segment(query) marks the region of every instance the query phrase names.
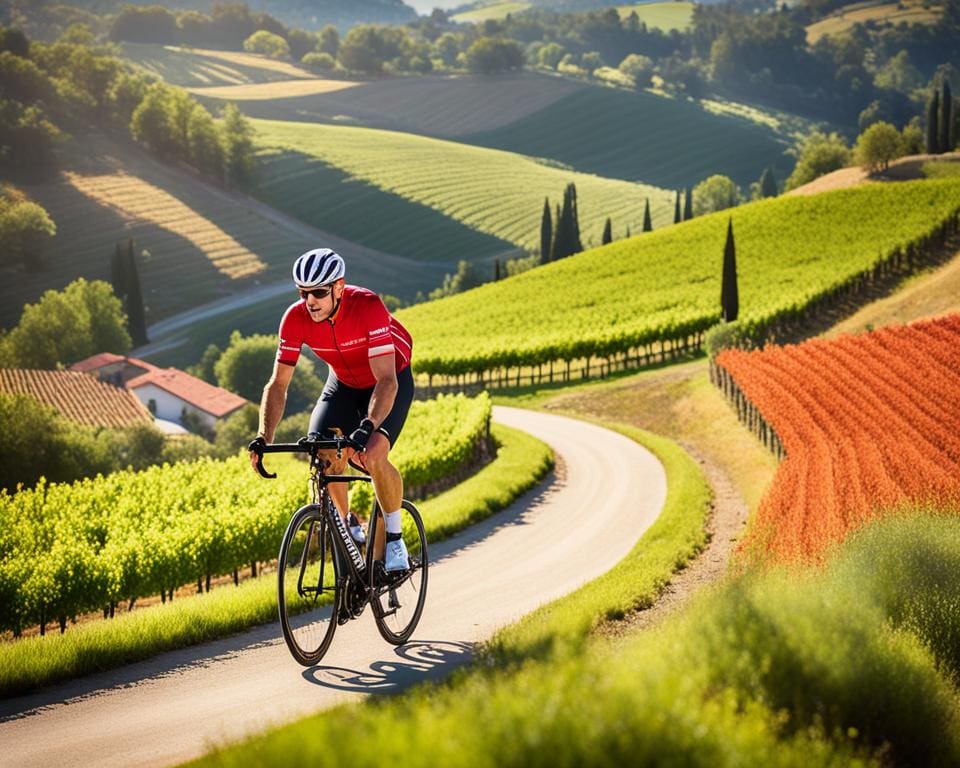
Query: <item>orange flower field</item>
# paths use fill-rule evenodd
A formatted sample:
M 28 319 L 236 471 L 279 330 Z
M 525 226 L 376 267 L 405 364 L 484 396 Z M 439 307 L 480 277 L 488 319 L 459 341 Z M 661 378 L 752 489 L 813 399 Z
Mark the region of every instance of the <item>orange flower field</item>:
M 819 559 L 825 549 L 880 512 L 906 502 L 943 502 L 960 500 L 960 314 L 939 319 L 889 327 L 861 336 L 850 336 L 828 341 L 816 339 L 798 345 L 772 346 L 757 351 L 725 350 L 716 357 L 717 366 L 727 373 L 781 440 L 786 456 L 762 502 L 744 546 L 750 554 L 779 561 L 807 561 Z

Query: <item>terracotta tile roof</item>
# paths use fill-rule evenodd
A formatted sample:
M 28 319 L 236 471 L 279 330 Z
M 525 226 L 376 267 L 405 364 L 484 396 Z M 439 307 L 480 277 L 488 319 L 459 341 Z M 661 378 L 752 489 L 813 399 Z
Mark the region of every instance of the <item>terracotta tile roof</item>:
M 174 368 L 154 370 L 130 380 L 125 385 L 131 390 L 150 384 L 162 389 L 189 404 L 218 418 L 229 414 L 247 404 L 247 400 L 229 391 L 208 383 L 196 377 Z
M 103 352 L 72 364 L 68 369 L 72 371 L 88 372 L 97 370 L 108 365 L 125 362 L 136 367 L 142 368 L 146 371 L 158 370 L 157 366 L 139 359 L 107 352 Z
M 89 374 L 75 371 L 63 371 L 8 369 L 0 369 L 0 393 L 31 395 L 41 402 L 54 408 L 69 420 L 83 424 L 106 427 L 120 427 L 153 422 L 152 416 L 132 392 L 108 384 Z

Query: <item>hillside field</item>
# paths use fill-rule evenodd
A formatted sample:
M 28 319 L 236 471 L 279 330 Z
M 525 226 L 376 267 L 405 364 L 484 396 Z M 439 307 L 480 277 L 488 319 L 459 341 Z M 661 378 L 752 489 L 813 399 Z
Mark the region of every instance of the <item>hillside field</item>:
M 516 154 L 406 134 L 351 127 L 255 120 L 264 171 L 259 196 L 268 203 L 307 222 L 363 244 L 422 261 L 489 260 L 498 255 L 517 255 L 517 248 L 537 253 L 544 198 L 558 205 L 568 182 L 576 182 L 582 239 L 585 245 L 599 244 L 605 219 L 610 216 L 618 233 L 627 225 L 635 232 L 641 229 L 645 201 L 649 199 L 655 228 L 672 222 L 674 198 L 672 191 L 579 173 Z
M 925 2 L 921 0 L 906 0 L 905 2 L 885 3 L 865 2 L 852 4 L 835 11 L 831 15 L 812 24 L 807 27 L 807 42 L 812 45 L 822 37 L 839 34 L 850 29 L 856 24 L 865 24 L 869 23 L 894 25 L 905 24 L 935 24 L 943 14 L 942 4 Z
M 334 123 L 382 128 L 453 139 L 464 134 L 496 129 L 535 113 L 585 86 L 562 78 L 536 73 L 523 72 L 488 76 L 472 75 L 438 75 L 383 78 L 366 81 L 331 80 L 316 79 L 190 89 L 201 102 L 217 107 L 225 101 L 235 102 L 246 115 L 263 119 Z
M 316 79 L 315 75 L 288 62 L 273 60 L 263 56 L 236 51 L 209 50 L 126 42 L 120 45 L 120 57 L 136 67 L 173 85 L 184 87 L 203 87 L 277 82 L 294 79 Z
M 766 166 L 772 166 L 779 179 L 785 178 L 794 162 L 783 154 L 790 140 L 786 132 L 758 122 L 753 115 L 718 114 L 697 102 L 648 93 L 593 87 L 579 90 L 529 116 L 494 131 L 480 132 L 462 138 L 470 143 L 534 156 L 547 157 L 581 171 L 673 189 L 692 187 L 714 173 L 729 176 L 743 188 L 758 180 Z

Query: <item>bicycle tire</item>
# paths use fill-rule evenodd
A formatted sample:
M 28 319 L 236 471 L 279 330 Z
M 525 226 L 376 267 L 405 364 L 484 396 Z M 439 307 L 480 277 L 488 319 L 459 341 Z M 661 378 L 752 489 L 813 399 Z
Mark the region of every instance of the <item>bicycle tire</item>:
M 330 646 L 337 624 L 336 614 L 342 603 L 342 584 L 338 558 L 334 556 L 333 532 L 324 517 L 320 505 L 312 504 L 300 508 L 292 517 L 282 540 L 277 568 L 279 616 L 284 638 L 294 660 L 305 666 L 312 666 L 318 663 Z
M 423 611 L 426 599 L 429 563 L 427 541 L 421 515 L 411 502 L 403 500 L 401 510 L 401 518 L 404 541 L 407 546 L 412 568 L 396 576 L 382 573 L 382 563 L 376 563 L 376 569 L 387 583 L 378 585 L 372 600 L 374 619 L 381 636 L 389 643 L 399 645 L 407 642 L 415 630 Z

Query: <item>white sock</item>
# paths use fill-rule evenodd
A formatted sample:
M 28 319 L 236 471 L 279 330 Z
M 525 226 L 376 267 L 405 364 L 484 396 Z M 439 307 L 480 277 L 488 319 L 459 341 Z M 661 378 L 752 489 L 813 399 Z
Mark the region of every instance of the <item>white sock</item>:
M 390 513 L 384 513 L 385 528 L 387 533 L 398 534 L 402 533 L 400 510 Z

